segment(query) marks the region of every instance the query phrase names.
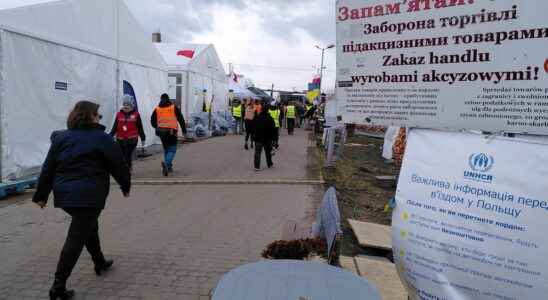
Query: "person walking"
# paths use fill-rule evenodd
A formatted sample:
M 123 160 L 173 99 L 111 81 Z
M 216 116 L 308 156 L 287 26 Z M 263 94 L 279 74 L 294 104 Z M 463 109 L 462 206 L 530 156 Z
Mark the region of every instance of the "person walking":
M 277 106 L 275 101 L 270 104 L 269 113 L 272 118 L 273 118 L 275 125 L 276 129 L 275 130 L 275 134 L 273 138 L 272 147 L 276 149 L 280 148 L 279 147 L 279 143 L 280 125 L 280 110 Z
M 125 160 L 129 167 L 130 171 L 132 170 L 132 164 L 133 154 L 137 146 L 139 137 L 144 148 L 146 137 L 140 115 L 134 108 L 134 98 L 129 95 L 124 95 L 123 100 L 123 105 L 120 111 L 116 115 L 115 121 L 110 133 L 111 137 L 116 137 L 117 142 L 122 150 Z
M 293 135 L 296 121 L 296 110 L 295 106 L 293 102 L 291 102 L 287 105 L 286 109 L 287 127 L 288 133 L 289 135 Z
M 173 161 L 176 155 L 178 139 L 178 124 L 185 136 L 187 132 L 185 122 L 180 109 L 170 101 L 168 94 L 162 94 L 160 103 L 156 108 L 151 117 L 151 125 L 156 129 L 156 134 L 161 140 L 164 151 L 164 160 L 161 164 L 163 176 L 167 176 L 173 172 Z
M 260 171 L 261 161 L 261 157 L 263 149 L 265 153 L 267 165 L 268 169 L 273 167 L 272 154 L 272 143 L 274 139 L 276 132 L 276 127 L 274 119 L 272 118 L 267 109 L 262 109 L 258 116 L 255 119 L 254 124 L 255 140 L 255 144 L 254 165 L 255 171 Z
M 235 120 L 235 126 L 234 130 L 236 135 L 237 135 L 241 134 L 242 130 L 242 122 L 243 104 L 241 104 L 238 100 L 234 100 L 236 101 L 232 107 L 232 115 Z
M 245 112 L 244 116 L 245 128 L 246 132 L 244 148 L 247 150 L 249 149 L 248 145 L 248 141 L 251 140 L 251 147 L 253 150 L 254 144 L 254 132 L 253 125 L 256 114 L 255 106 L 254 105 L 251 99 L 249 99 L 245 107 Z
M 98 228 L 98 219 L 105 205 L 110 189 L 110 175 L 114 178 L 119 185 L 124 196 L 129 197 L 131 184 L 129 168 L 125 162 L 120 148 L 105 131 L 105 127 L 98 123 L 102 116 L 98 113 L 99 105 L 88 101 L 82 101 L 77 103 L 68 118 L 67 124 L 68 130 L 56 131 L 51 135 L 51 145 L 39 177 L 36 192 L 31 200 L 43 209 L 46 205 L 52 189 L 54 194 L 54 207 L 63 209 L 72 218 L 65 243 L 62 249 L 56 270 L 54 282 L 49 292 L 50 300 L 63 299 L 71 299 L 74 295 L 74 290 L 66 290 L 66 283 L 85 246 L 93 261 L 95 273 L 99 276 L 113 265 L 113 260 L 107 260 L 101 249 Z

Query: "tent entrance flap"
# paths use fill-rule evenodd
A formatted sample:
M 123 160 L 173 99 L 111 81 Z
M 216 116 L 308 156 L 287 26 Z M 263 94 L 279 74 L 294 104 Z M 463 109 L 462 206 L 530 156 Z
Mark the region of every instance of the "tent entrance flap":
M 175 104 L 180 108 L 183 109 L 181 106 L 182 106 L 183 94 L 183 74 L 181 73 L 169 73 L 168 77 L 169 79 L 169 91 L 168 93 L 171 101 Z

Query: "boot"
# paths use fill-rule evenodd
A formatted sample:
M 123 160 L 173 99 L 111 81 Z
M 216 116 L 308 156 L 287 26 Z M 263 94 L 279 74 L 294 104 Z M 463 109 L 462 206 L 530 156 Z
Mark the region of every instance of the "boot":
M 163 176 L 166 176 L 167 177 L 169 173 L 168 167 L 167 166 L 165 162 L 162 162 L 161 164 L 162 168 L 162 172 Z
M 73 298 L 74 294 L 74 290 L 67 290 L 66 287 L 66 280 L 62 280 L 58 278 L 56 278 L 52 287 L 49 292 L 49 294 L 50 300 L 67 300 Z
M 95 265 L 94 269 L 97 276 L 101 276 L 102 273 L 107 271 L 113 264 L 113 260 L 105 260 L 103 263 Z

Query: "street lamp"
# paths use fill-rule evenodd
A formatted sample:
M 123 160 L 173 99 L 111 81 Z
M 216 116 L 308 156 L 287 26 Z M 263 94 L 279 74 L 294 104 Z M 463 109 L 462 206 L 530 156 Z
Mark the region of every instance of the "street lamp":
M 323 48 L 317 45 L 315 45 L 315 47 L 322 51 L 321 61 L 320 76 L 320 87 L 319 85 L 320 94 L 319 96 L 321 100 L 321 91 L 323 80 L 324 61 L 324 56 L 325 50 L 327 50 L 335 47 L 335 45 L 333 44 L 331 44 L 326 47 Z

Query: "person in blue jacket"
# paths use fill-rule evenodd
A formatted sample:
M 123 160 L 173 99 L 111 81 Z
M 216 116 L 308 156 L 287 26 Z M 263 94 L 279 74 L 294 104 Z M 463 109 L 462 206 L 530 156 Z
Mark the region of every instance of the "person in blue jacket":
M 99 276 L 113 265 L 113 261 L 105 259 L 100 244 L 98 229 L 98 219 L 104 207 L 110 188 L 111 174 L 120 186 L 124 196 L 129 197 L 131 182 L 129 168 L 125 161 L 120 148 L 105 131 L 105 127 L 98 123 L 102 117 L 98 111 L 100 105 L 87 101 L 82 101 L 77 103 L 68 118 L 67 124 L 68 130 L 57 131 L 52 134 L 51 139 L 52 143 L 41 171 L 33 201 L 44 209 L 52 190 L 54 195 L 54 207 L 62 209 L 72 217 L 67 237 L 61 253 L 55 274 L 55 280 L 49 293 L 50 299 L 69 299 L 73 297 L 74 291 L 66 289 L 66 282 L 79 258 L 85 245 L 93 260 L 95 273 Z

